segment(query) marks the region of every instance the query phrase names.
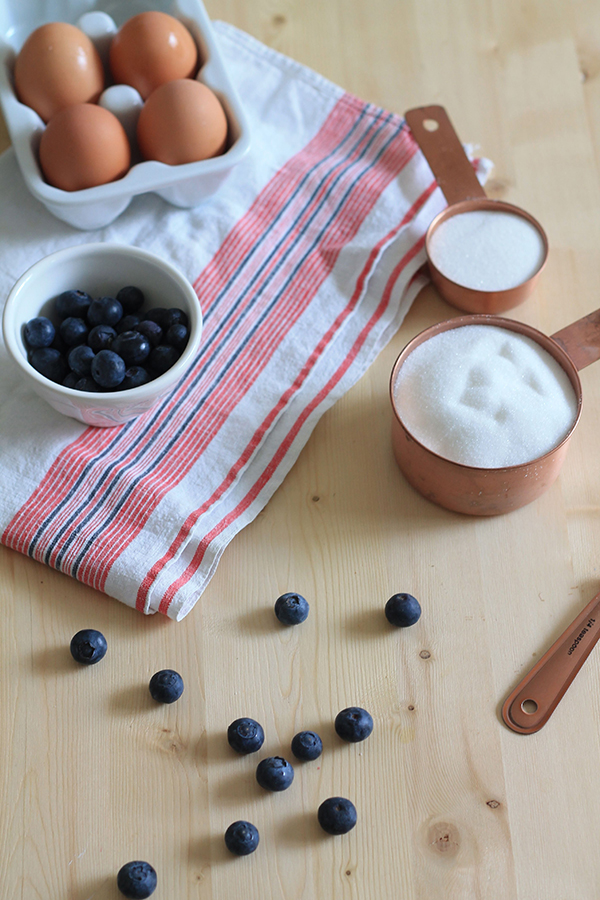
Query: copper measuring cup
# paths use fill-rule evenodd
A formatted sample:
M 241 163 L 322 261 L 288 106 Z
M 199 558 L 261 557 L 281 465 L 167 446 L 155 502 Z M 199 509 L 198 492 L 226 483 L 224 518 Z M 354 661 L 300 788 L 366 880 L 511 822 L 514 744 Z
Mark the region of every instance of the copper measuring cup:
M 443 298 L 449 303 L 460 310 L 472 313 L 498 314 L 517 306 L 530 295 L 545 265 L 548 253 L 548 240 L 543 228 L 533 216 L 515 205 L 488 198 L 481 185 L 443 106 L 434 105 L 412 109 L 405 113 L 405 118 L 448 203 L 448 207 L 434 218 L 427 230 L 425 248 L 432 281 Z M 544 248 L 543 261 L 533 276 L 515 287 L 497 291 L 476 290 L 459 284 L 445 276 L 432 261 L 430 252 L 431 238 L 438 227 L 454 215 L 476 210 L 491 210 L 507 212 L 522 217 L 535 226 L 542 240 Z
M 423 496 L 444 508 L 469 515 L 488 516 L 502 514 L 519 508 L 535 500 L 550 487 L 557 477 L 567 452 L 569 441 L 581 415 L 582 391 L 578 371 L 600 358 L 600 309 L 548 337 L 533 327 L 517 321 L 497 316 L 476 315 L 460 316 L 437 324 L 426 329 L 410 341 L 399 355 L 392 370 L 389 389 L 393 413 L 392 442 L 395 458 L 407 481 Z M 432 336 L 451 329 L 472 324 L 493 325 L 522 334 L 534 340 L 562 366 L 573 387 L 577 400 L 577 414 L 570 431 L 554 449 L 528 463 L 498 468 L 486 468 L 464 465 L 446 458 L 427 448 L 413 436 L 403 422 L 395 401 L 395 386 L 400 368 L 413 350 Z
M 579 671 L 600 637 L 600 594 L 597 594 L 561 635 L 505 700 L 502 709 L 502 717 L 506 725 L 514 731 L 523 734 L 530 734 L 538 731 L 545 725 Z

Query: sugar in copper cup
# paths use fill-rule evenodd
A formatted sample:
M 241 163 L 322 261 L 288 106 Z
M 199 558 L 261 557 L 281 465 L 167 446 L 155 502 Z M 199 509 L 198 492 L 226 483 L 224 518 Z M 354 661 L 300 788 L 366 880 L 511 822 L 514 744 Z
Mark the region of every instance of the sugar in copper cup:
M 404 116 L 437 181 L 448 204 L 447 208 L 437 215 L 428 227 L 425 246 L 431 278 L 442 297 L 453 306 L 465 312 L 487 314 L 502 313 L 522 303 L 533 291 L 545 266 L 548 254 L 548 240 L 543 228 L 533 216 L 516 205 L 488 198 L 443 107 L 429 106 L 409 110 Z M 540 254 L 531 273 L 517 284 L 501 289 L 487 290 L 467 286 L 451 278 L 436 265 L 432 251 L 432 239 L 437 230 L 455 216 L 480 211 L 488 211 L 512 214 L 532 226 L 539 240 Z
M 491 516 L 510 512 L 534 501 L 546 491 L 557 478 L 566 456 L 570 440 L 580 418 L 582 406 L 582 390 L 578 371 L 600 358 L 600 309 L 549 337 L 531 326 L 511 319 L 485 315 L 468 315 L 441 322 L 423 331 L 410 341 L 399 355 L 392 370 L 390 381 L 390 396 L 393 413 L 392 428 L 392 446 L 397 463 L 408 482 L 423 496 L 441 507 L 464 514 L 479 516 Z M 533 340 L 557 361 L 568 377 L 576 397 L 576 416 L 568 432 L 560 442 L 548 452 L 526 463 L 495 468 L 478 467 L 453 461 L 428 448 L 413 435 L 403 420 L 397 404 L 395 388 L 401 367 L 415 348 L 439 333 L 467 325 L 490 325 L 516 332 Z

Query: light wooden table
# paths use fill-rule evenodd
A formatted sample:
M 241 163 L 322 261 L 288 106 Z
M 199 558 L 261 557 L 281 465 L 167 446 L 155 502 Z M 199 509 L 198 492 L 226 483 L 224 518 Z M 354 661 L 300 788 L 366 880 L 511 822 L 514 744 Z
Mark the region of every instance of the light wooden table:
M 387 381 L 394 358 L 412 334 L 453 313 L 430 289 L 424 290 L 397 335 L 357 386 L 323 417 L 293 470 L 263 513 L 229 547 L 203 599 L 182 624 L 141 615 L 15 553 L 0 549 L 1 738 L 0 897 L 4 900 L 116 900 L 115 873 L 128 858 L 148 858 L 158 870 L 160 900 L 342 900 L 596 900 L 600 895 L 600 653 L 592 655 L 548 725 L 537 736 L 515 736 L 500 723 L 499 706 L 510 689 L 600 587 L 599 365 L 583 370 L 584 412 L 559 481 L 537 503 L 503 518 L 479 521 L 442 511 L 412 492 L 396 469 L 391 452 Z M 446 105 L 463 140 L 477 142 L 497 166 L 487 192 L 529 209 L 547 228 L 552 252 L 541 287 L 514 315 L 550 333 L 600 305 L 600 5 L 594 0 L 207 0 L 210 14 L 234 23 L 368 100 L 398 111 L 434 101 Z M 320 762 L 298 767 L 294 787 L 282 795 L 265 795 L 254 785 L 254 759 L 234 758 L 224 739 L 228 722 L 245 713 L 260 719 L 267 733 L 266 753 L 286 753 L 295 730 L 319 729 L 327 746 Z M 337 793 L 352 798 L 359 810 L 359 825 L 345 838 L 321 834 L 315 816 L 320 800 Z M 70 637 L 82 627 L 98 627 L 108 636 L 109 653 L 101 666 L 75 672 L 67 650 Z M 375 733 L 364 745 L 346 746 L 336 739 L 331 722 L 339 708 L 362 704 L 375 716 Z M 147 680 L 156 669 L 169 666 L 184 672 L 187 690 L 178 705 L 157 709 L 148 701 Z M 382 610 L 389 595 L 404 589 L 420 597 L 424 616 L 415 628 L 402 632 L 388 628 Z M 235 818 L 251 818 L 262 832 L 259 852 L 239 861 L 224 850 L 222 832 Z M 303 627 L 284 631 L 273 626 L 272 602 L 290 588 L 305 593 L 312 613 Z

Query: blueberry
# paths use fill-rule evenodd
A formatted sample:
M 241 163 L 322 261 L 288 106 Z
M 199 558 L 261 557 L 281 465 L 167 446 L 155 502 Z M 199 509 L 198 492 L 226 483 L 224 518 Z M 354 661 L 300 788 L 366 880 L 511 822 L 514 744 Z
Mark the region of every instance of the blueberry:
M 93 300 L 89 307 L 87 314 L 87 320 L 90 326 L 105 325 L 115 326 L 119 322 L 123 315 L 123 308 L 120 303 L 116 298 L 108 297 L 102 297 Z
M 158 702 L 169 704 L 174 702 L 179 699 L 182 694 L 184 689 L 184 685 L 182 677 L 175 671 L 170 669 L 166 669 L 157 672 L 152 677 L 149 684 L 149 688 L 152 698 Z
M 229 725 L 227 733 L 228 742 L 232 749 L 241 754 L 246 754 L 258 751 L 262 746 L 264 742 L 264 732 L 262 726 L 256 721 L 250 718 L 245 717 L 237 719 Z
M 131 314 L 129 315 L 125 315 L 119 322 L 116 327 L 117 334 L 121 334 L 122 332 L 134 330 L 140 322 L 140 316 Z
M 115 297 L 121 304 L 125 313 L 134 313 L 141 309 L 145 299 L 142 291 L 138 288 L 134 286 L 127 286 L 120 289 Z
M 80 377 L 86 376 L 91 374 L 91 365 L 94 358 L 95 354 L 91 347 L 85 344 L 80 344 L 70 350 L 67 358 L 68 364 L 74 374 Z
M 163 374 L 171 368 L 179 358 L 181 354 L 177 349 L 168 345 L 159 345 L 152 350 L 150 354 L 149 361 L 151 367 L 158 375 Z
M 385 615 L 390 623 L 398 627 L 408 627 L 414 625 L 419 619 L 421 615 L 421 606 L 415 597 L 407 593 L 399 593 L 392 596 L 387 602 L 385 608 Z
M 87 340 L 88 345 L 97 353 L 106 349 L 110 349 L 113 341 L 117 335 L 116 331 L 113 327 L 106 325 L 99 325 L 92 328 L 89 332 Z
M 75 390 L 95 393 L 102 392 L 101 386 L 95 381 L 91 375 L 87 376 L 84 376 L 78 379 L 74 386 Z
M 69 371 L 65 377 L 62 382 L 63 386 L 73 389 L 81 377 L 73 371 Z
M 149 340 L 143 335 L 136 331 L 126 331 L 117 335 L 111 346 L 111 350 L 121 356 L 127 366 L 138 365 L 144 362 L 150 354 L 151 348 Z
M 264 759 L 258 764 L 256 772 L 256 779 L 259 785 L 265 789 L 275 792 L 279 792 L 288 789 L 294 780 L 294 770 L 292 766 L 288 761 L 281 757 L 269 757 Z
M 319 736 L 315 731 L 300 731 L 292 738 L 292 752 L 296 758 L 307 762 L 314 759 L 318 759 L 323 751 L 323 742 Z
M 165 341 L 172 347 L 174 347 L 178 350 L 184 350 L 190 334 L 185 325 L 177 324 L 171 326 L 165 336 Z
M 155 347 L 159 345 L 163 336 L 163 332 L 158 324 L 150 320 L 144 320 L 135 326 L 133 330 L 137 331 L 147 337 L 152 347 Z
M 60 294 L 56 299 L 54 303 L 55 310 L 58 316 L 62 319 L 69 317 L 85 317 L 93 298 L 86 292 L 79 290 L 69 290 Z
M 145 368 L 138 366 L 134 366 L 126 369 L 124 378 L 119 387 L 120 390 L 128 390 L 142 385 L 148 383 L 151 379 L 149 374 Z
M 91 374 L 94 379 L 101 387 L 109 389 L 117 387 L 121 384 L 124 378 L 126 369 L 126 365 L 122 358 L 111 350 L 102 350 L 93 358 L 91 366 Z
M 54 349 L 56 349 L 63 354 L 68 353 L 69 348 L 61 336 L 59 331 L 56 331 L 55 336 L 50 346 Z
M 47 317 L 39 316 L 28 321 L 24 327 L 24 338 L 29 348 L 34 349 L 49 347 L 52 343 L 55 337 L 56 332 L 53 324 Z
M 107 649 L 107 643 L 105 638 L 101 632 L 91 629 L 84 629 L 75 634 L 70 643 L 70 651 L 75 661 L 87 665 L 91 665 L 97 663 L 105 656 Z
M 145 313 L 142 320 L 148 321 L 152 321 L 159 325 L 164 332 L 172 322 L 166 323 L 166 319 L 168 311 L 166 308 L 152 308 Z
M 287 625 L 294 625 L 302 623 L 308 617 L 309 611 L 309 605 L 305 598 L 297 593 L 290 592 L 282 595 L 277 599 L 274 607 L 276 616 L 281 623 Z
M 333 797 L 326 800 L 319 806 L 318 813 L 318 820 L 323 830 L 329 834 L 338 835 L 345 834 L 355 827 L 357 820 L 357 814 L 355 806 L 350 800 L 340 797 Z
M 59 333 L 65 343 L 68 347 L 73 347 L 77 345 L 85 343 L 87 339 L 89 331 L 88 326 L 82 318 L 68 317 L 61 322 L 59 329 Z
M 166 310 L 166 314 L 163 318 L 163 324 L 160 325 L 164 330 L 168 330 L 172 325 L 179 324 L 183 325 L 187 328 L 188 324 L 188 317 L 185 311 L 179 308 L 170 308 Z
M 373 729 L 373 720 L 370 714 L 364 709 L 357 707 L 352 707 L 341 710 L 336 717 L 335 722 L 335 729 L 338 736 L 347 741 L 355 743 L 362 741 L 369 737 Z
M 67 363 L 60 351 L 49 347 L 32 350 L 29 361 L 33 367 L 44 376 L 54 382 L 61 384 L 68 371 Z
M 227 849 L 236 855 L 241 856 L 249 855 L 257 849 L 260 838 L 258 830 L 252 823 L 241 820 L 233 823 L 228 827 L 225 833 L 224 838 Z
M 117 886 L 119 890 L 123 895 L 131 900 L 144 900 L 150 896 L 156 888 L 157 884 L 157 874 L 155 870 L 149 863 L 142 861 L 133 861 L 125 864 L 119 871 L 117 877 Z

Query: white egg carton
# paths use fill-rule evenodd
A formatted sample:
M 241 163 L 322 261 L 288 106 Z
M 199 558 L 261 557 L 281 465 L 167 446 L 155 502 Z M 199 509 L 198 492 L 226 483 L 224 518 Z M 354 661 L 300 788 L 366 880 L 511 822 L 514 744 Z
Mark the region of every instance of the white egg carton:
M 247 154 L 250 144 L 249 128 L 242 104 L 230 80 L 214 35 L 209 17 L 201 0 L 166 0 L 155 2 L 100 0 L 94 5 L 85 0 L 4 0 L 0 4 L 0 102 L 17 159 L 26 184 L 31 192 L 54 216 L 80 229 L 96 229 L 109 224 L 128 206 L 134 196 L 150 192 L 157 194 L 171 205 L 187 208 L 196 206 L 217 191 L 232 169 Z M 156 161 L 136 161 L 136 149 L 134 144 L 132 166 L 123 178 L 105 185 L 73 192 L 57 189 L 44 181 L 37 159 L 38 146 L 45 125 L 36 112 L 18 101 L 14 91 L 12 74 L 15 56 L 29 34 L 40 25 L 52 21 L 70 22 L 87 31 L 102 57 L 106 58 L 107 34 L 135 14 L 150 9 L 163 11 L 180 19 L 192 33 L 204 63 L 196 77 L 217 94 L 225 109 L 229 124 L 230 146 L 222 156 L 173 167 Z M 128 131 L 135 116 L 135 98 L 127 108 L 127 91 L 116 99 L 121 108 L 118 113 Z M 104 13 L 102 17 L 89 17 L 92 10 Z M 98 29 L 98 20 L 103 20 L 108 30 Z

